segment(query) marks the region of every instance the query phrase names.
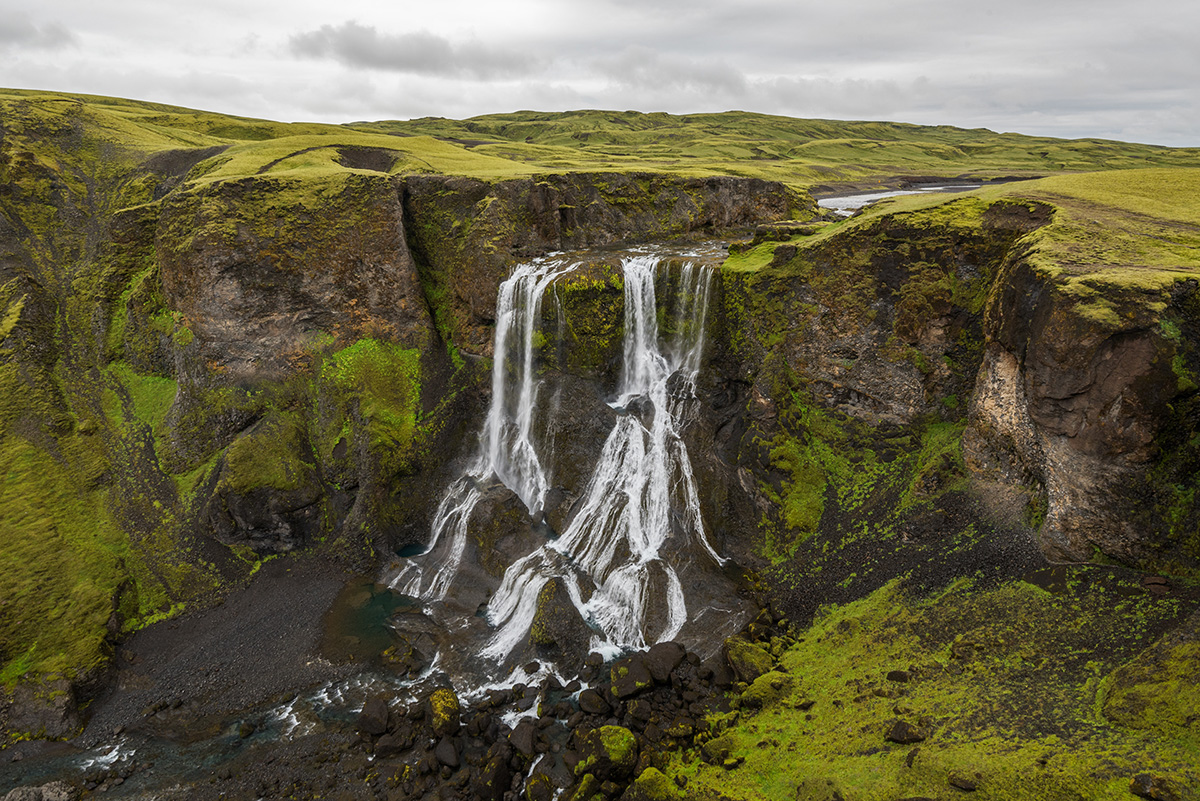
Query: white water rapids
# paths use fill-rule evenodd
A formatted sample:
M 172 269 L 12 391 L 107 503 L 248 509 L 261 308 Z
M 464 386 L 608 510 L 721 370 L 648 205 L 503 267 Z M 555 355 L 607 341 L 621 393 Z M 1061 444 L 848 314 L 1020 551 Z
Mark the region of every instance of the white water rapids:
M 673 282 L 676 296 L 670 301 L 674 334 L 664 337 L 659 330 L 656 285 L 660 259 L 654 255 L 637 255 L 624 258 L 624 346 L 620 389 L 611 404 L 617 421 L 598 455 L 591 475 L 562 533 L 509 565 L 485 609 L 491 635 L 480 651 L 485 658 L 502 663 L 528 636 L 542 590 L 550 580 L 559 578 L 583 620 L 592 630 L 591 649 L 614 653 L 674 638 L 689 619 L 687 601 L 678 570 L 699 560 L 714 568 L 724 564 L 707 539 L 695 479 L 681 430 L 696 399 L 695 384 L 704 345 L 703 334 L 712 270 L 688 262 Z M 450 486 L 434 517 L 431 545 L 425 553 L 408 561 L 392 582 L 393 589 L 431 603 L 445 599 L 460 571 L 469 540 L 468 522 L 488 483 L 499 480 L 523 500 L 534 522 L 539 522 L 553 476 L 548 475 L 536 434 L 539 414 L 553 413 L 538 405 L 540 385 L 535 344 L 542 299 L 557 278 L 571 269 L 571 263 L 557 258 L 523 264 L 502 284 L 498 298 L 491 403 L 481 435 L 479 452 L 465 474 Z

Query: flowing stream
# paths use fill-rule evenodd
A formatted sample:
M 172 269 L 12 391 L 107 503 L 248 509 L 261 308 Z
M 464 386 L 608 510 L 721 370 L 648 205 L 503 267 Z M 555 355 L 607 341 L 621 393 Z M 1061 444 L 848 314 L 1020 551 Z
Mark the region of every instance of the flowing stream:
M 711 268 L 687 262 L 668 281 L 660 280 L 660 257 L 640 253 L 623 258 L 624 292 L 623 362 L 619 390 L 610 404 L 617 419 L 563 530 L 509 565 L 485 608 L 489 634 L 478 652 L 500 664 L 528 637 L 544 587 L 557 578 L 590 633 L 591 649 L 614 654 L 674 638 L 689 619 L 688 599 L 680 573 L 696 568 L 719 572 L 723 561 L 707 541 L 695 476 L 681 431 L 696 407 L 695 383 L 704 346 L 704 325 L 712 276 Z M 481 434 L 478 454 L 464 475 L 450 486 L 435 515 L 430 548 L 404 565 L 390 584 L 403 593 L 433 604 L 450 596 L 468 550 L 470 520 L 488 485 L 500 481 L 521 499 L 535 524 L 541 521 L 546 495 L 554 480 L 546 468 L 548 454 L 539 452 L 539 415 L 554 413 L 538 400 L 542 387 L 535 358 L 542 299 L 555 281 L 573 266 L 560 258 L 522 264 L 502 285 L 498 296 L 491 403 Z M 659 331 L 659 309 L 670 309 L 670 333 Z M 674 297 L 658 301 L 655 284 L 674 287 Z

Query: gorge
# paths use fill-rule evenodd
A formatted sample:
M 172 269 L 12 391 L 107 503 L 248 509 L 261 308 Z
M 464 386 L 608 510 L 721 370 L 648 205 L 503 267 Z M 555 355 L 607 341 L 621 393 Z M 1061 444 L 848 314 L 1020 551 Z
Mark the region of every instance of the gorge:
M 1142 146 L 1005 139 L 978 132 L 800 121 L 577 115 L 379 124 L 351 127 L 276 124 L 117 100 L 4 92 L 0 211 L 0 426 L 3 584 L 0 791 L 64 782 L 70 791 L 127 797 L 570 798 L 904 798 L 971 792 L 990 798 L 1188 798 L 1196 784 L 1197 507 L 1198 153 Z M 810 195 L 938 178 L 985 183 L 968 194 L 896 198 L 842 220 L 823 216 Z M 728 157 L 732 125 L 767 158 Z M 807 162 L 805 153 L 836 138 L 840 161 Z M 561 145 L 560 130 L 591 125 L 592 144 Z M 1037 148 L 1067 161 L 1051 171 Z

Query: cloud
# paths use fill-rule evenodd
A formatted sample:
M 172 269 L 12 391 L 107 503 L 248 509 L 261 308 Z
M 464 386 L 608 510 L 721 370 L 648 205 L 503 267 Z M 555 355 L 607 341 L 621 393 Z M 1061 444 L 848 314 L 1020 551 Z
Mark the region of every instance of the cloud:
M 703 60 L 663 55 L 645 46 L 630 46 L 615 54 L 597 59 L 594 65 L 601 74 L 622 86 L 637 89 L 654 89 L 660 91 L 682 91 L 731 95 L 746 92 L 746 78 L 741 72 L 720 61 Z
M 290 37 L 289 48 L 293 54 L 304 57 L 335 60 L 347 66 L 432 76 L 468 76 L 484 80 L 512 77 L 529 74 L 537 68 L 536 60 L 524 53 L 491 47 L 477 41 L 456 45 L 444 37 L 425 31 L 396 34 L 385 34 L 355 21 L 348 21 L 337 27 L 328 25 Z
M 59 23 L 35 24 L 24 15 L 0 17 L 0 50 L 17 49 L 58 49 L 77 46 L 78 42 L 73 34 Z

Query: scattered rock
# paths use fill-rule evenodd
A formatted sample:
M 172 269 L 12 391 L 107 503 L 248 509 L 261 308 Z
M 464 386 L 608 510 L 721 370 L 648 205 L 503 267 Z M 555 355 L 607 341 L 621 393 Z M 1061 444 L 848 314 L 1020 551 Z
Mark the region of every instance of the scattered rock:
M 434 733 L 439 736 L 457 734 L 460 727 L 460 713 L 461 709 L 459 701 L 453 690 L 446 688 L 439 688 L 430 695 L 428 703 L 431 723 Z
M 457 768 L 460 763 L 458 750 L 453 740 L 449 737 L 443 736 L 435 748 L 434 755 L 440 764 L 453 769 Z
M 645 663 L 643 654 L 635 654 L 616 662 L 611 666 L 611 692 L 616 698 L 623 699 L 631 696 L 653 685 L 653 677 Z
M 972 778 L 961 774 L 953 773 L 949 777 L 948 782 L 950 786 L 963 791 L 970 792 L 974 792 L 978 786 L 979 774 L 975 774 Z
M 673 801 L 679 797 L 674 783 L 664 774 L 656 768 L 648 766 L 626 790 L 621 797 L 621 801 Z
M 579 706 L 582 711 L 588 714 L 597 715 L 606 715 L 611 711 L 611 707 L 604 698 L 602 694 L 596 690 L 589 688 L 581 692 L 579 698 Z
M 1134 775 L 1130 783 L 1130 792 L 1137 796 L 1158 801 L 1179 801 L 1181 796 L 1173 782 L 1165 778 L 1146 773 Z
M 749 684 L 762 675 L 772 670 L 773 660 L 770 654 L 763 648 L 740 637 L 733 637 L 726 641 L 725 648 L 729 664 L 738 680 Z
M 900 744 L 911 744 L 924 741 L 926 736 L 922 731 L 912 724 L 898 719 L 895 719 L 888 724 L 888 728 L 885 737 L 886 740 Z
M 536 750 L 536 726 L 530 718 L 523 718 L 508 736 L 508 740 L 517 751 L 528 757 L 533 755 Z

